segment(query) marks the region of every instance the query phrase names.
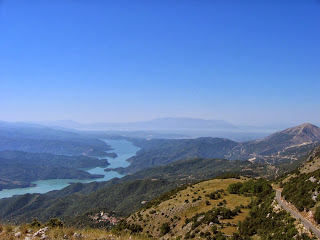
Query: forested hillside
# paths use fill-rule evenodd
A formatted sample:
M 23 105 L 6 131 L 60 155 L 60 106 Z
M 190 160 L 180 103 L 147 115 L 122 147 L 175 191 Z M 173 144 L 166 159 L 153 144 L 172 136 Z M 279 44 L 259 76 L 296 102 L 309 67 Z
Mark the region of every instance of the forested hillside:
M 0 151 L 0 178 L 8 180 L 6 184 L 3 180 L 0 184 L 0 190 L 3 188 L 13 188 L 21 185 L 20 182 L 24 182 L 24 186 L 30 186 L 30 183 L 37 180 L 54 179 L 87 179 L 101 177 L 100 175 L 93 175 L 85 171 L 78 169 L 80 168 L 84 168 L 100 166 L 106 167 L 108 163 L 107 159 L 101 160 L 85 156 L 73 156 L 57 155 L 45 153 L 32 153 L 17 151 Z M 13 183 L 17 180 L 16 184 Z
M 120 216 L 124 216 L 139 208 L 141 201 L 148 201 L 157 196 L 169 190 L 178 186 L 202 180 L 213 178 L 222 174 L 242 174 L 252 176 L 258 176 L 269 171 L 263 166 L 244 161 L 232 161 L 216 159 L 202 159 L 196 158 L 177 162 L 166 166 L 161 166 L 140 171 L 134 174 L 126 176 L 120 179 L 114 179 L 107 182 L 82 184 L 81 183 L 73 184 L 61 190 L 50 192 L 46 194 L 29 194 L 0 200 L 0 218 L 5 219 L 24 221 L 31 217 L 36 217 L 42 220 L 47 220 L 51 217 L 61 217 L 65 219 L 69 219 L 75 216 L 75 214 L 83 214 L 93 208 L 106 208 L 111 211 L 116 211 Z M 138 193 L 129 191 L 123 189 L 137 189 L 143 191 Z M 142 185 L 148 187 L 138 187 Z M 134 197 L 136 193 L 138 198 Z
M 175 161 L 192 157 L 209 158 L 216 158 L 234 160 L 249 160 L 255 162 L 267 163 L 275 165 L 284 164 L 294 164 L 295 167 L 301 164 L 303 160 L 309 153 L 313 149 L 320 144 L 320 129 L 316 126 L 309 124 L 304 124 L 275 133 L 266 138 L 259 140 L 244 142 L 237 142 L 221 138 L 208 138 L 186 139 L 153 139 L 149 140 L 137 139 L 130 139 L 136 145 L 142 148 L 136 155 L 128 160 L 132 165 L 124 169 L 117 169 L 118 172 L 131 173 L 146 168 L 154 166 L 167 164 Z
M 316 147 L 310 154 L 306 162 L 298 169 L 294 172 L 284 178 L 280 183 L 283 188 L 282 194 L 287 201 L 291 203 L 310 220 L 320 224 L 320 194 L 319 196 L 320 188 L 320 147 Z

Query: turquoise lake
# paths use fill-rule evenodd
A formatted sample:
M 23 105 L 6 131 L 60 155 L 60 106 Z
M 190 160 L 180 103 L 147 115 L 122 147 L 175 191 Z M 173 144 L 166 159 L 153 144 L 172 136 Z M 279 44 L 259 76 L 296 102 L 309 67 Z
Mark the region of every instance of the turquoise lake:
M 115 177 L 120 178 L 124 176 L 114 171 L 105 172 L 104 169 L 106 168 L 98 167 L 88 169 L 84 169 L 88 172 L 92 174 L 97 174 L 104 175 L 103 178 L 83 180 L 73 179 L 59 179 L 41 180 L 33 182 L 32 183 L 37 185 L 34 187 L 9 189 L 7 189 L 0 191 L 0 198 L 6 198 L 11 197 L 14 195 L 20 195 L 30 193 L 45 193 L 54 190 L 59 190 L 67 186 L 71 183 L 87 183 L 97 181 L 107 181 Z M 112 139 L 105 139 L 103 140 L 114 149 L 107 152 L 116 152 L 119 157 L 113 158 L 106 158 L 110 164 L 107 168 L 127 167 L 131 164 L 125 160 L 135 155 L 140 148 L 136 147 L 130 142 L 122 139 L 118 140 Z

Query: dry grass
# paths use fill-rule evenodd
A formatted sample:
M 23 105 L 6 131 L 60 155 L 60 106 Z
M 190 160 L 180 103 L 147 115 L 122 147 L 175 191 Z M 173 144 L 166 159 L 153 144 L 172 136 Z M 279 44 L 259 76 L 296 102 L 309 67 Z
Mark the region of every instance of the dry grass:
M 313 172 L 319 169 L 320 169 L 320 159 L 319 157 L 315 157 L 313 160 L 306 163 L 301 167 L 299 169 L 301 173 L 308 173 Z
M 171 199 L 163 202 L 156 207 L 134 214 L 127 219 L 132 223 L 140 224 L 143 228 L 146 234 L 150 233 L 154 236 L 158 238 L 160 237 L 160 231 L 159 229 L 162 224 L 166 222 L 170 223 L 172 229 L 168 238 L 173 239 L 178 236 L 182 236 L 189 230 L 184 228 L 185 220 L 192 217 L 198 213 L 206 212 L 217 206 L 224 200 L 227 202 L 224 206 L 232 210 L 237 206 L 241 205 L 246 206 L 251 202 L 251 198 L 237 195 L 228 194 L 226 190 L 229 185 L 240 181 L 242 182 L 246 180 L 245 178 L 240 179 L 215 179 L 198 183 L 183 190 L 174 195 Z M 221 222 L 233 224 L 237 224 L 247 216 L 250 210 L 242 209 L 242 213 L 241 213 L 233 219 L 227 220 L 222 220 Z M 205 195 L 220 189 L 225 189 L 225 194 L 220 199 L 212 200 L 205 196 Z M 222 232 L 228 235 L 232 235 L 232 233 L 237 231 L 237 227 L 231 226 L 226 226 L 221 229 Z M 207 231 L 210 229 L 207 225 L 203 231 Z M 194 199 L 199 199 L 199 195 L 201 199 L 194 202 Z M 155 210 L 155 214 L 151 212 Z
M 66 238 L 72 240 L 80 239 L 73 235 L 76 233 L 83 235 L 83 239 L 90 240 L 112 240 L 110 239 L 117 240 L 115 239 L 124 240 L 145 240 L 146 237 L 138 235 L 131 235 L 128 233 L 123 233 L 120 235 L 116 235 L 108 231 L 99 229 L 86 229 L 64 228 L 53 228 L 46 231 L 46 236 L 50 239 L 62 239 Z M 32 237 L 31 236 L 41 228 L 37 227 L 31 227 L 27 225 L 15 226 L 5 224 L 7 225 L 0 225 L 0 240 L 10 240 L 23 239 L 28 236 Z M 19 232 L 21 233 L 20 238 L 14 235 Z M 40 239 L 40 237 L 35 237 L 34 239 Z

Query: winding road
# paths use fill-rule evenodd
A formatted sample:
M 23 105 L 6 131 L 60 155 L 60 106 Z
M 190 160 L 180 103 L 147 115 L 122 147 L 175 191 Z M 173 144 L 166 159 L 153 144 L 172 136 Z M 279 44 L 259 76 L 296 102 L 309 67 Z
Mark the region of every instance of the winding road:
M 320 230 L 314 226 L 311 222 L 302 216 L 299 212 L 295 211 L 287 206 L 282 200 L 281 197 L 281 191 L 277 189 L 276 190 L 276 197 L 277 201 L 286 211 L 291 213 L 295 218 L 301 220 L 301 222 L 307 229 L 311 229 L 314 234 L 320 239 Z

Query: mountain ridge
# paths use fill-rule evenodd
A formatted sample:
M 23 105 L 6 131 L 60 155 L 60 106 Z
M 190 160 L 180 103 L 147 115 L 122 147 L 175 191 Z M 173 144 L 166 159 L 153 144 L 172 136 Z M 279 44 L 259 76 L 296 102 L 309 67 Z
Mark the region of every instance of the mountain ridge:
M 257 142 L 273 140 L 281 134 L 286 134 L 290 136 L 294 136 L 293 138 L 295 143 L 298 144 L 305 142 L 319 141 L 320 139 L 320 128 L 312 124 L 308 123 L 304 123 L 297 126 L 289 128 L 286 129 L 278 132 L 276 132 L 265 138 L 258 140 L 257 141 Z
M 116 169 L 120 172 L 133 172 L 148 167 L 165 164 L 186 158 L 192 157 L 211 158 L 223 158 L 231 160 L 249 160 L 257 162 L 265 162 L 274 164 L 279 163 L 298 161 L 308 154 L 311 150 L 320 144 L 320 134 L 318 138 L 320 130 L 317 126 L 306 123 L 281 131 L 275 133 L 263 139 L 244 142 L 236 142 L 228 139 L 222 138 L 205 137 L 193 139 L 182 139 L 178 140 L 170 139 L 159 139 L 143 140 L 131 139 L 136 145 L 142 148 L 136 155 L 128 160 L 131 164 L 127 169 Z

